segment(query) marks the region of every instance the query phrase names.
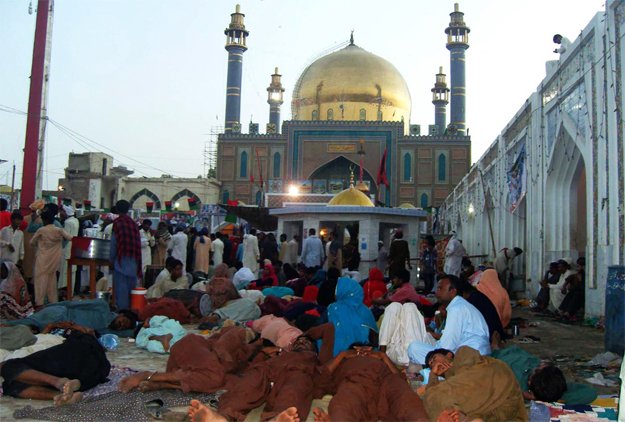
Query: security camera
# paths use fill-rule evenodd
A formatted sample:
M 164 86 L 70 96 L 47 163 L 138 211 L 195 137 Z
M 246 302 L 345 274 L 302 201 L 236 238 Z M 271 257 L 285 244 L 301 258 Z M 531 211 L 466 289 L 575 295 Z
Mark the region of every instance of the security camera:
M 563 36 L 559 34 L 555 34 L 553 37 L 553 42 L 556 44 L 561 44 L 562 42 Z

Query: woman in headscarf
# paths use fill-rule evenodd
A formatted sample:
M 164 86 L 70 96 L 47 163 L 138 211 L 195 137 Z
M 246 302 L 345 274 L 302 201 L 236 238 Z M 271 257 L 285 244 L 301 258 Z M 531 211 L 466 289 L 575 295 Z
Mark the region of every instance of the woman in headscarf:
M 364 303 L 367 307 L 371 307 L 375 298 L 383 297 L 387 293 L 387 289 L 383 274 L 381 270 L 376 267 L 374 267 L 369 270 L 369 276 L 368 280 L 364 283 L 363 287 L 364 293 Z
M 478 291 L 487 296 L 496 308 L 504 328 L 509 324 L 511 317 L 511 306 L 509 297 L 507 291 L 502 286 L 497 273 L 494 269 L 486 269 L 481 276 L 479 282 L 476 287 Z
M 363 303 L 364 296 L 363 289 L 357 281 L 346 277 L 340 277 L 338 281 L 336 292 L 336 302 L 332 304 L 328 307 L 328 320 L 333 323 L 335 330 L 334 356 L 338 355 L 341 351 L 347 350 L 352 344 L 357 342 L 364 343 L 369 343 L 369 336 L 371 331 L 377 332 L 378 330 L 376 322 L 371 311 Z
M 208 235 L 208 228 L 202 228 L 195 240 L 193 247 L 195 254 L 195 261 L 194 270 L 203 272 L 203 273 L 207 274 L 209 270 L 209 258 L 211 247 L 211 241 Z
M 274 268 L 269 259 L 264 260 L 263 268 L 261 274 L 261 278 L 249 284 L 247 288 L 250 289 L 261 289 L 265 287 L 271 287 L 278 286 L 278 278 Z
M 154 249 L 153 261 L 153 265 L 164 266 L 167 255 L 167 250 L 169 242 L 171 238 L 171 234 L 169 232 L 167 224 L 164 220 L 159 223 L 155 234 L 156 246 Z
M 13 263 L 9 261 L 5 261 L 0 264 L 0 297 L 0 319 L 13 320 L 25 318 L 31 315 L 34 311 L 27 289 L 26 284 L 17 266 Z

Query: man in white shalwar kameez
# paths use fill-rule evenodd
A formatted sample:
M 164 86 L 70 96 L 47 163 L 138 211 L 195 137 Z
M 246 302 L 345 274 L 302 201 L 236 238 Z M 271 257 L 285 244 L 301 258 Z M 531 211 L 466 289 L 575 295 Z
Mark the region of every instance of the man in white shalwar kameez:
M 385 352 L 395 364 L 403 366 L 408 366 L 409 362 L 408 351 L 408 347 L 413 341 L 417 341 L 433 345 L 437 342 L 426 330 L 424 319 L 414 303 L 410 302 L 403 305 L 398 302 L 392 302 L 385 310 L 379 334 L 379 343 L 381 347 L 385 348 Z
M 242 259 L 243 266 L 249 268 L 257 277 L 259 268 L 258 264 L 258 260 L 260 257 L 260 253 L 258 245 L 258 240 L 256 236 L 255 237 L 256 231 L 255 229 L 251 229 L 249 234 L 244 236 L 243 245 L 243 261 Z
M 224 244 L 221 238 L 221 234 L 216 232 L 216 237 L 214 241 L 213 241 L 211 245 L 211 249 L 213 252 L 212 260 L 213 258 L 213 264 L 215 267 L 223 263 Z
M 466 251 L 464 247 L 461 242 L 457 239 L 455 234 L 449 241 L 446 248 L 445 252 L 445 256 L 444 273 L 454 275 L 458 277 L 461 271 L 462 258 L 466 255 Z
M 148 265 L 151 265 L 152 261 L 152 248 L 155 244 L 155 240 L 151 230 L 152 221 L 148 219 L 144 219 L 142 223 L 141 228 L 139 231 L 140 235 L 141 246 L 142 270 L 142 274 L 145 275 L 145 272 Z
M 561 291 L 566 282 L 566 279 L 570 276 L 576 274 L 576 268 L 573 268 L 575 265 L 572 258 L 566 258 L 558 261 L 558 268 L 561 274 L 557 284 L 548 284 L 550 291 L 550 304 L 549 309 L 554 312 L 558 311 L 559 308 L 566 295 Z
M 168 250 L 171 250 L 171 256 L 176 259 L 182 262 L 183 266 L 183 274 L 187 273 L 186 272 L 186 262 L 187 250 L 188 236 L 184 232 L 184 225 L 179 225 L 176 230 L 176 232 L 171 238 Z
M 79 220 L 75 216 L 75 212 L 73 207 L 69 205 L 64 205 L 59 209 L 59 214 L 63 223 L 63 229 L 74 237 L 78 236 L 80 224 Z M 60 275 L 58 281 L 58 287 L 62 288 L 67 286 L 67 274 L 68 268 L 67 261 L 71 256 L 72 241 L 65 241 L 63 249 L 63 257 L 60 266 Z M 76 276 L 74 271 L 72 274 L 72 290 L 73 292 Z

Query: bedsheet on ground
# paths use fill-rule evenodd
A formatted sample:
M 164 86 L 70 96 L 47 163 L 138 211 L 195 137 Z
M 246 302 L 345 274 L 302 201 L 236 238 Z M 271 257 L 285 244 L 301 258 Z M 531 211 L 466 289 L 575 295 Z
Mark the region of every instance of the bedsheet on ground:
M 169 409 L 180 406 L 188 406 L 192 398 L 205 403 L 217 403 L 217 394 L 188 394 L 175 390 L 161 390 L 144 393 L 136 391 L 128 393 L 123 393 L 116 391 L 88 398 L 78 403 L 59 407 L 52 406 L 40 409 L 35 409 L 29 406 L 14 412 L 14 418 L 19 419 L 25 418 L 52 421 L 80 422 L 101 421 L 133 421 L 141 422 L 154 420 L 144 412 L 144 404 L 149 401 L 159 399 L 164 402 L 164 407 Z
M 617 421 L 617 410 L 618 400 L 613 397 L 601 397 L 592 403 L 601 403 L 608 407 L 598 406 L 594 404 L 588 405 L 567 405 L 560 403 L 543 403 L 550 409 L 551 422 L 566 421 L 574 421 L 578 422 L 587 421 Z

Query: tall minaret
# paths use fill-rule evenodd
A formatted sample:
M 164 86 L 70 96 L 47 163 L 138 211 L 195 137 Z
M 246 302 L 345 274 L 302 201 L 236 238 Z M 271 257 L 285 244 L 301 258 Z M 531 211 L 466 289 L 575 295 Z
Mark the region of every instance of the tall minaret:
M 445 31 L 447 35 L 447 42 L 446 46 L 450 53 L 451 95 L 450 126 L 453 126 L 459 134 L 466 135 L 465 106 L 466 94 L 465 71 L 465 50 L 469 48 L 468 37 L 470 30 L 466 25 L 463 19 L 464 13 L 460 12 L 458 3 L 454 3 L 454 12 L 450 13 L 451 19 L 449 26 Z
M 436 73 L 436 81 L 434 86 L 431 90 L 433 96 L 432 101 L 435 107 L 435 125 L 438 127 L 440 135 L 444 133 L 446 128 L 446 107 L 449 102 L 449 90 L 446 83 L 446 76 L 443 72 L 443 67 L 441 66 L 437 75 Z
M 267 89 L 268 95 L 268 99 L 267 101 L 270 106 L 269 123 L 268 129 L 269 127 L 276 133 L 280 133 L 280 108 L 283 103 L 283 94 L 285 90 L 282 85 L 281 80 L 281 76 L 278 71 L 278 67 L 276 67 L 274 74 L 271 75 L 271 83 Z
M 244 14 L 240 13 L 240 5 L 237 4 L 235 13 L 231 14 L 231 22 L 224 32 L 227 37 L 225 48 L 228 52 L 228 63 L 227 84 L 226 101 L 225 124 L 225 132 L 228 133 L 232 132 L 233 125 L 240 125 L 241 85 L 242 87 L 242 64 L 243 54 L 247 49 L 246 40 L 250 32 L 245 29 L 244 20 Z

